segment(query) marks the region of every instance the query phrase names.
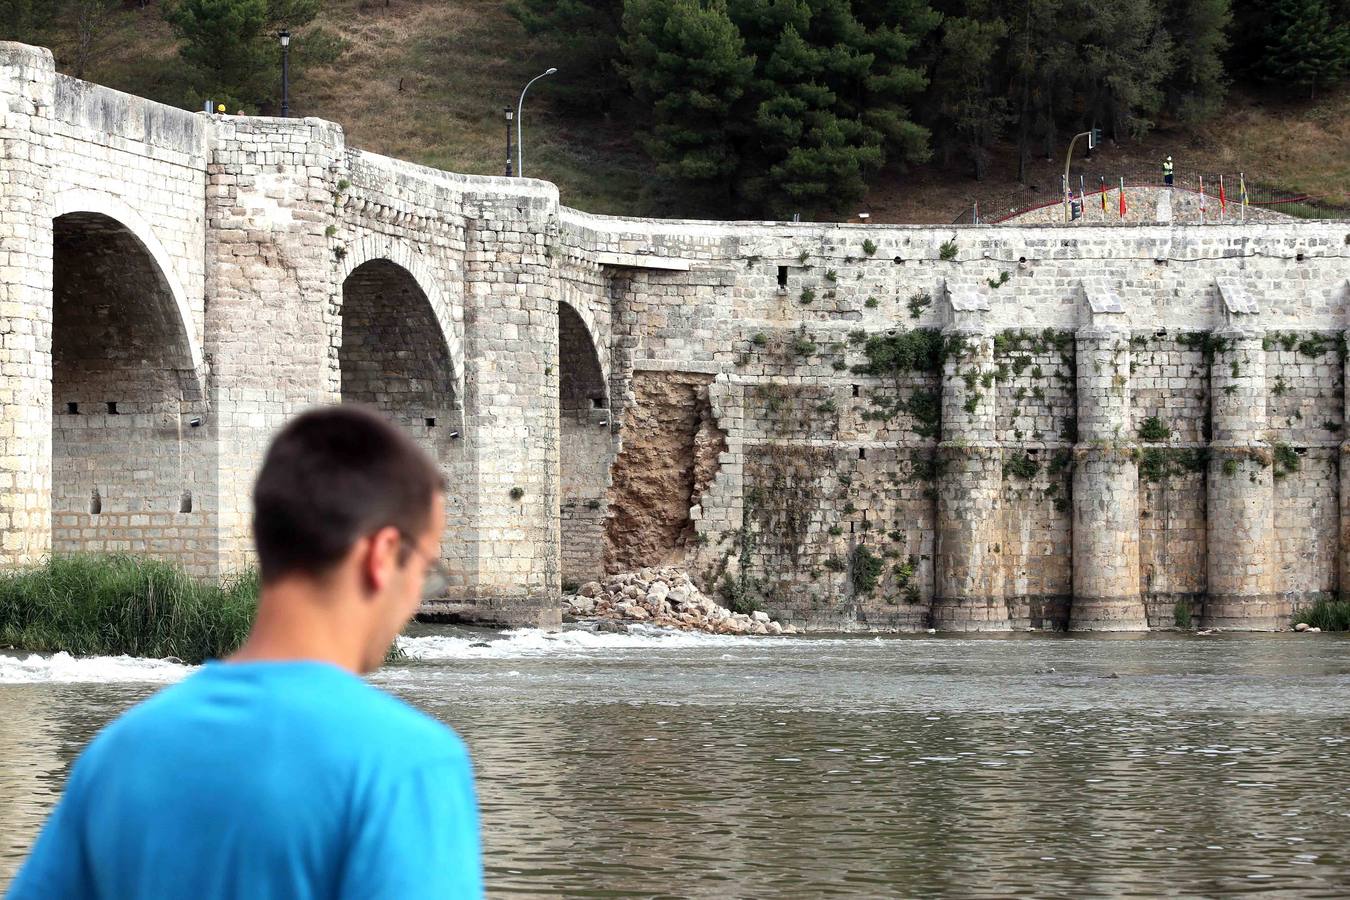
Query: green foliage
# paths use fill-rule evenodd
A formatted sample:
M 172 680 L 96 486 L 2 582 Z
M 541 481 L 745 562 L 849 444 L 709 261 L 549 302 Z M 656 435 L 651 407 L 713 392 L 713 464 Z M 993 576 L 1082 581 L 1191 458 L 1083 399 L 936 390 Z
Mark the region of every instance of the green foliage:
M 1193 449 L 1148 447 L 1137 451 L 1138 470 L 1140 479 L 1146 482 L 1159 482 L 1191 472 L 1204 472 L 1208 459 L 1208 452 L 1207 448 Z
M 1224 460 L 1222 467 L 1223 474 L 1227 477 L 1235 477 L 1239 470 L 1239 464 L 1237 460 L 1233 458 L 1229 458 Z
M 959 249 L 954 237 L 946 241 L 941 244 L 939 250 L 939 258 L 944 261 L 950 261 L 955 260 Z
M 1178 600 L 1174 606 L 1174 623 L 1177 628 L 1182 629 L 1189 629 L 1191 625 L 1192 616 L 1190 603 L 1184 600 Z
M 794 356 L 807 357 L 814 355 L 817 351 L 818 347 L 814 342 L 810 340 L 806 333 L 805 326 L 802 326 L 795 336 L 790 346 L 790 349 Z
M 907 300 L 907 305 L 911 319 L 919 319 L 924 309 L 931 305 L 932 301 L 932 297 L 928 292 L 922 291 L 917 291 Z
M 942 369 L 945 347 L 942 335 L 936 330 L 923 328 L 909 331 L 896 330 L 894 334 L 879 334 L 868 337 L 862 349 L 868 363 L 854 368 L 857 373 L 878 376 L 886 375 L 897 376 L 912 372 L 939 373 Z
M 750 87 L 756 60 L 747 54 L 744 38 L 729 16 L 726 0 L 626 0 L 622 17 L 623 35 L 620 42 L 625 60 L 620 69 L 631 88 L 636 101 L 649 111 L 643 118 L 647 125 L 641 136 L 645 148 L 656 164 L 656 173 L 661 179 L 679 186 L 680 193 L 696 206 L 726 204 L 741 161 L 730 130 L 734 109 Z
M 620 52 L 619 40 L 624 10 L 624 0 L 512 0 L 507 6 L 507 11 L 520 22 L 530 37 L 532 50 L 559 68 L 559 75 L 549 83 L 550 90 L 562 105 L 582 111 L 607 113 L 623 99 L 625 83 L 615 64 Z
M 799 298 L 800 303 L 804 305 L 808 305 L 813 302 L 816 296 L 815 290 L 809 287 L 803 289 Z
M 869 296 L 866 300 L 864 304 L 865 308 L 872 309 L 877 308 L 879 304 L 876 298 Z
M 750 339 L 752 344 L 757 347 L 764 347 L 768 342 L 768 336 L 763 332 L 756 332 Z
M 1140 439 L 1149 442 L 1161 442 L 1169 440 L 1172 435 L 1171 428 L 1156 416 L 1151 416 L 1144 419 L 1137 429 Z
M 1317 627 L 1324 631 L 1350 631 L 1350 600 L 1327 597 L 1321 597 L 1310 607 L 1297 613 L 1293 619 L 1293 624 L 1305 623 L 1312 627 Z
M 1040 469 L 1040 464 L 1026 452 L 1013 453 L 1005 457 L 1002 464 L 1002 472 L 1005 479 L 1012 477 L 1027 480 L 1033 479 Z
M 1310 96 L 1315 96 L 1317 87 L 1333 84 L 1344 78 L 1350 68 L 1350 24 L 1334 21 L 1327 0 L 1276 0 L 1271 6 L 1264 63 L 1264 68 L 1270 79 L 1284 85 L 1296 85 L 1307 89 Z
M 875 242 L 869 238 L 864 240 L 862 246 L 862 250 L 865 255 L 870 256 L 874 255 L 878 248 Z
M 845 563 L 836 556 L 832 555 L 824 561 L 825 568 L 833 572 L 843 572 L 847 567 Z
M 255 572 L 220 584 L 200 583 L 172 564 L 123 556 L 53 557 L 38 567 L 0 573 L 0 644 L 38 652 L 62 651 L 79 655 L 128 655 L 159 658 L 173 656 L 193 665 L 230 654 L 244 641 L 255 615 L 259 586 Z
M 524 489 L 518 486 L 510 488 L 509 495 L 513 501 L 522 499 L 525 493 Z
M 321 10 L 321 0 L 175 0 L 164 7 L 164 19 L 183 42 L 178 53 L 185 66 L 189 87 L 188 104 L 195 107 L 206 97 L 226 104 L 229 110 L 271 108 L 276 100 L 281 61 L 275 33 L 284 28 L 292 31 L 291 77 L 296 78 L 305 66 L 335 61 L 346 47 L 341 40 L 319 28 L 306 28 Z
M 854 594 L 870 594 L 876 586 L 883 569 L 883 559 L 871 552 L 865 545 L 859 545 L 854 550 L 852 556 L 852 571 L 851 578 Z
M 833 283 L 837 282 L 838 275 L 836 270 L 830 269 L 825 273 L 824 277 L 828 282 Z
M 1295 449 L 1287 443 L 1278 442 L 1273 445 L 1274 468 L 1273 474 L 1276 479 L 1285 477 L 1289 473 L 1297 471 L 1301 468 L 1301 458 Z
M 987 284 L 993 289 L 997 289 L 1009 281 L 1010 273 L 1005 270 L 1000 273 L 999 278 L 990 278 L 986 279 Z

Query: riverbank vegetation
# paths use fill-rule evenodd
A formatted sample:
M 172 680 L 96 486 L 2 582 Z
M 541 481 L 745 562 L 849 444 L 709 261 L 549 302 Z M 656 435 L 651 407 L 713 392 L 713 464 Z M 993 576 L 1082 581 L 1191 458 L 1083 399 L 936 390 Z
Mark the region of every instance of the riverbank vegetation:
M 1327 631 L 1350 631 L 1350 600 L 1324 597 L 1319 599 L 1311 606 L 1297 613 L 1294 619 L 1294 624 L 1301 623 Z
M 227 655 L 243 643 L 256 612 L 259 582 L 255 571 L 216 584 L 195 579 L 174 564 L 125 556 L 54 556 L 38 567 L 0 574 L 0 645 L 40 652 L 64 651 L 76 655 L 128 655 L 154 658 L 175 657 L 192 664 Z

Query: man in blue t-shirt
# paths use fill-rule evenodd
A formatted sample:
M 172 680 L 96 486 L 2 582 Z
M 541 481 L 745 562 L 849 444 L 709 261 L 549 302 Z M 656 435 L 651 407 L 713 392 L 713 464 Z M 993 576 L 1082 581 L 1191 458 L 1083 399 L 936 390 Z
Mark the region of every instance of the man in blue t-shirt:
M 254 490 L 254 528 L 262 585 L 256 622 L 244 646 L 225 662 L 214 662 L 124 714 L 95 738 L 73 766 L 65 792 L 10 889 L 10 900 L 104 898 L 365 898 L 395 900 L 482 896 L 477 814 L 470 765 L 464 745 L 448 728 L 358 678 L 376 668 L 423 598 L 443 589 L 439 544 L 444 519 L 443 480 L 434 463 L 404 434 L 371 410 L 346 406 L 310 411 L 285 426 L 269 448 Z

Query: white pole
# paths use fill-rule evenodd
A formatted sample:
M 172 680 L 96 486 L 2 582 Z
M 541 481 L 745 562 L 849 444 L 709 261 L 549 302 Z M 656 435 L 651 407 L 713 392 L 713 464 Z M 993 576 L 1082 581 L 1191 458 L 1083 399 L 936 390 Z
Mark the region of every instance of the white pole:
M 543 77 L 557 73 L 557 67 L 551 67 L 529 81 L 522 91 L 519 99 L 516 117 L 517 125 L 517 151 L 518 157 L 516 173 L 518 177 L 524 177 L 523 166 L 523 139 L 522 122 L 523 102 L 526 92 L 533 83 Z

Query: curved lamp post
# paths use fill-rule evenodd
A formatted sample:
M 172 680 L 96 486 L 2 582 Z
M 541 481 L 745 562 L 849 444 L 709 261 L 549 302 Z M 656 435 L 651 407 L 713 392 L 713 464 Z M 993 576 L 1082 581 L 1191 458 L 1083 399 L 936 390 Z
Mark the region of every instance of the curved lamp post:
M 522 121 L 523 101 L 526 93 L 531 85 L 541 78 L 552 75 L 558 71 L 556 67 L 551 67 L 544 72 L 536 76 L 528 82 L 522 91 L 519 99 L 516 114 L 517 138 L 517 162 L 516 173 L 518 177 L 523 177 L 523 148 Z

